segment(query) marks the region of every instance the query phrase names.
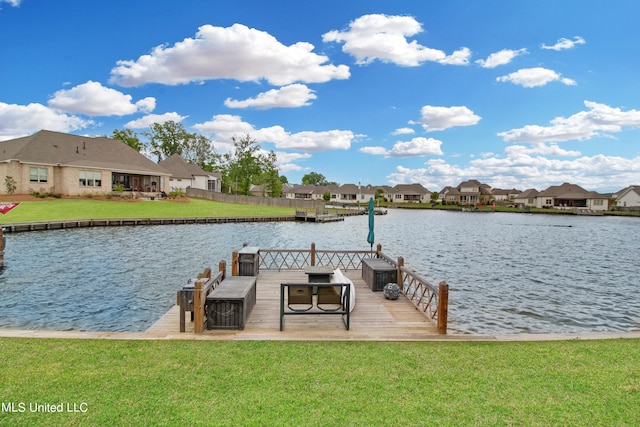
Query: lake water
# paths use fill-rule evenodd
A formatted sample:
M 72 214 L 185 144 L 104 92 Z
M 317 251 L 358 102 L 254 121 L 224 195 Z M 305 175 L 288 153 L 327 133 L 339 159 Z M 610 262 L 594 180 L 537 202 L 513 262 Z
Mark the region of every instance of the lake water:
M 454 333 L 523 333 L 615 331 L 640 331 L 640 218 L 566 216 L 501 213 L 485 214 L 425 210 L 419 211 L 397 209 L 376 218 L 376 242 L 383 244 L 383 252 L 393 257 L 403 256 L 406 265 L 436 284 L 443 280 L 449 283 L 449 332 Z M 337 250 L 367 249 L 367 217 L 348 217 L 342 222 L 319 224 L 290 222 L 95 228 L 9 234 L 5 259 L 5 269 L 0 272 L 0 328 L 105 331 L 144 331 L 175 303 L 175 293 L 191 275 L 209 266 L 215 269 L 220 259 L 230 260 L 232 251 L 241 248 L 242 243 L 273 249 L 308 249 L 313 241 L 318 249 Z

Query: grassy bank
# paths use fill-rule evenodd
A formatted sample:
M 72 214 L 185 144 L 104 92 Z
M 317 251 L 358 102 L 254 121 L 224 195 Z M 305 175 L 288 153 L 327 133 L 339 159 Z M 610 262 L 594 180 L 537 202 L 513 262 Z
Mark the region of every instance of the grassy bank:
M 253 216 L 271 216 L 294 215 L 295 209 L 289 208 L 233 204 L 197 199 L 144 201 L 138 200 L 123 201 L 118 199 L 105 200 L 83 199 L 44 199 L 31 201 L 21 201 L 20 205 L 1 217 L 0 223 L 6 223 L 59 220 L 114 218 L 165 218 L 188 217 L 230 217 Z
M 545 342 L 541 343 L 362 343 L 134 341 L 21 339 L 0 339 L 0 370 L 2 402 L 24 402 L 27 411 L 20 413 L 0 413 L 0 425 L 324 425 L 640 425 L 640 346 L 637 340 Z M 29 403 L 76 404 L 87 412 L 66 413 L 30 413 Z

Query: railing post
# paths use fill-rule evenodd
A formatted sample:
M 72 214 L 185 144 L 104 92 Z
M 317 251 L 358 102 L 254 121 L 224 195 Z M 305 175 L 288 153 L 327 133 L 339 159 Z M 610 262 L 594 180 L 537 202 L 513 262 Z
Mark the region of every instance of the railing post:
M 315 242 L 314 244 L 313 242 L 311 245 L 311 253 L 310 260 L 311 266 L 315 266 L 316 250 Z
M 221 260 L 220 262 L 219 260 L 219 266 L 218 264 L 219 272 L 223 273 L 222 274 L 222 279 L 224 280 L 226 276 L 226 262 L 225 260 Z
M 403 257 L 398 257 L 397 264 L 397 283 L 401 291 L 403 291 L 403 280 L 401 268 L 404 266 L 404 261 Z
M 203 290 L 204 280 L 198 278 L 194 285 L 194 298 L 193 302 L 194 318 L 194 333 L 203 333 L 204 317 L 204 309 Z
M 438 314 L 437 324 L 438 330 L 440 334 L 446 334 L 447 332 L 448 301 L 448 291 L 449 287 L 446 282 L 443 281 L 439 283 L 438 302 L 437 314 Z
M 381 243 L 378 243 L 377 245 L 376 254 L 376 258 L 380 258 L 380 255 L 382 251 L 382 247 Z
M 239 264 L 238 266 L 239 260 L 239 256 L 238 251 L 233 251 L 232 254 L 232 276 L 238 276 L 239 274 Z

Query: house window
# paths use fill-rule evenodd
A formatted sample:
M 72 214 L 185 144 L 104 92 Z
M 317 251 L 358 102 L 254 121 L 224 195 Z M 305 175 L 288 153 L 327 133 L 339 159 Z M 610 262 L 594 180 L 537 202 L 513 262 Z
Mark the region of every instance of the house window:
M 79 187 L 101 187 L 102 183 L 102 173 L 94 171 L 79 171 Z
M 216 189 L 216 180 L 208 180 L 208 184 L 207 182 L 208 187 L 208 191 L 215 191 Z
M 48 172 L 47 168 L 30 167 L 30 182 L 47 182 L 47 172 Z
M 594 205 L 597 206 L 603 206 L 604 204 L 602 199 L 597 199 L 595 200 L 594 201 Z
M 546 205 L 551 205 L 553 204 L 553 200 L 551 199 L 546 199 L 545 204 Z
M 395 199 L 402 199 L 403 196 L 400 194 L 396 194 L 395 197 Z

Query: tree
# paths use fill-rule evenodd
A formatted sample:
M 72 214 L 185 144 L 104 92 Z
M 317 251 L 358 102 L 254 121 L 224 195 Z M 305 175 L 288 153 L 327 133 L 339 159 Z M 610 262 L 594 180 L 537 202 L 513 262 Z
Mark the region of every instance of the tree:
M 12 176 L 5 176 L 5 186 L 7 194 L 12 195 L 13 195 L 16 190 L 17 186 L 17 184 L 15 180 Z
M 279 176 L 279 172 L 277 166 L 277 159 L 276 155 L 272 150 L 265 156 L 263 156 L 263 178 L 262 180 L 265 185 L 265 191 L 272 197 L 280 197 L 282 193 L 282 188 L 283 184 Z
M 330 184 L 327 181 L 325 176 L 321 174 L 314 172 L 310 172 L 302 177 L 302 184 L 307 185 L 326 185 Z
M 128 145 L 132 148 L 139 152 L 144 148 L 144 143 L 141 142 L 138 136 L 135 132 L 130 129 L 125 129 L 121 130 L 115 129 L 112 134 L 112 139 L 118 140 L 123 142 Z
M 225 154 L 223 158 L 225 162 L 223 184 L 226 188 L 237 194 L 249 195 L 251 186 L 254 181 L 258 180 L 262 173 L 262 160 L 258 143 L 247 134 L 242 138 L 232 137 L 232 141 L 234 145 L 234 152 Z
M 158 162 L 174 154 L 182 155 L 184 148 L 186 147 L 191 136 L 186 130 L 182 124 L 172 121 L 168 121 L 161 124 L 155 123 L 151 125 L 151 131 L 145 134 L 149 137 L 151 153 L 158 157 Z

